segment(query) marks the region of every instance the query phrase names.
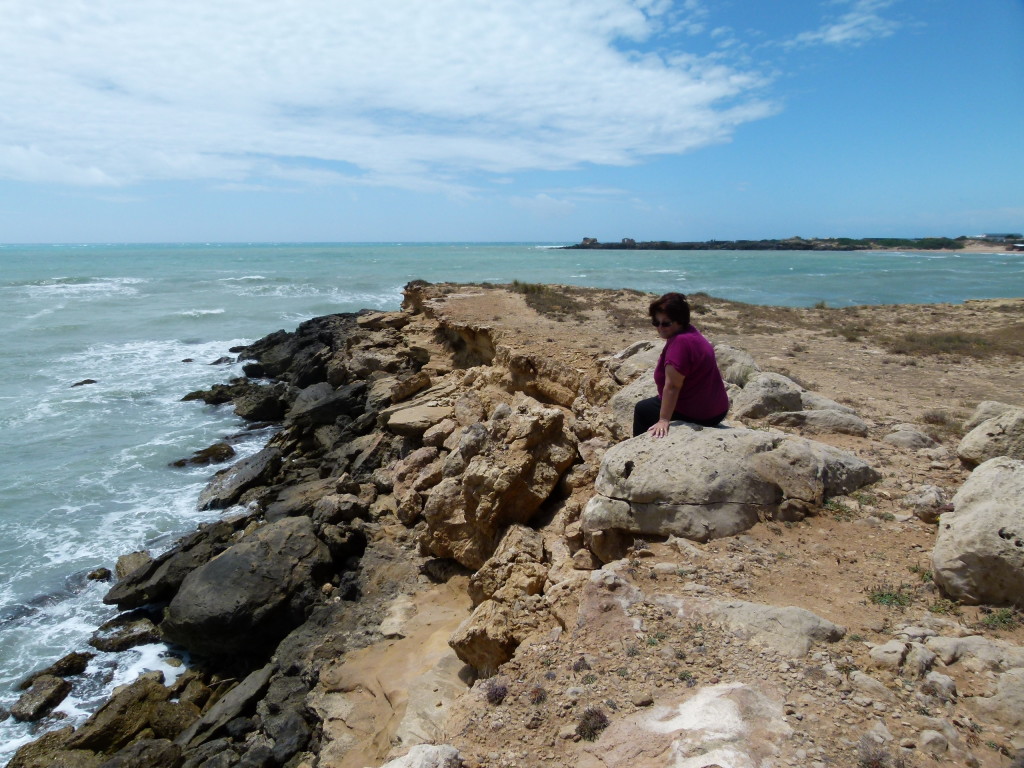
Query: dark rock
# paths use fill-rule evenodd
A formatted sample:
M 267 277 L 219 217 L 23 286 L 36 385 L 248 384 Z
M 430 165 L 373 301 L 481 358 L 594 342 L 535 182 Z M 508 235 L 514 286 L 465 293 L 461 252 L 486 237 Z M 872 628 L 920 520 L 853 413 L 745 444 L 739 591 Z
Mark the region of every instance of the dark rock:
M 292 391 L 286 383 L 280 382 L 270 385 L 254 385 L 242 395 L 234 399 L 236 415 L 251 421 L 278 421 L 283 418 L 294 398 Z
M 72 749 L 67 748 L 67 743 L 73 732 L 72 726 L 67 727 L 46 733 L 38 739 L 19 748 L 8 763 L 6 768 L 99 768 L 104 759 L 88 750 Z
M 194 358 L 185 358 L 180 361 L 183 363 L 190 363 L 194 362 Z
M 29 722 L 38 720 L 47 714 L 62 701 L 71 691 L 72 685 L 64 679 L 51 675 L 40 675 L 35 677 L 30 687 L 18 700 L 11 709 L 11 714 L 16 720 Z
M 87 385 L 93 384 L 97 383 L 96 380 L 90 379 L 85 379 L 75 383 L 71 385 L 72 388 Z
M 101 764 L 100 768 L 179 768 L 183 762 L 182 751 L 180 747 L 167 739 L 142 739 L 120 750 L 105 762 Z
M 302 716 L 295 710 L 291 710 L 271 717 L 264 721 L 264 729 L 273 741 L 272 756 L 276 764 L 283 765 L 294 755 L 306 747 L 311 735 L 311 730 Z
M 218 405 L 230 402 L 245 395 L 252 390 L 262 386 L 243 378 L 235 378 L 228 384 L 216 384 L 208 390 L 197 390 L 189 393 L 182 397 L 182 401 L 190 401 L 199 400 L 211 405 Z
M 277 448 L 268 446 L 257 453 L 238 462 L 228 469 L 217 474 L 200 494 L 198 503 L 199 509 L 223 508 L 235 503 L 242 493 L 250 488 L 268 483 L 281 467 L 282 452 Z
M 234 448 L 225 442 L 221 441 L 206 448 L 194 452 L 191 457 L 184 459 L 180 459 L 171 463 L 171 466 L 180 467 L 184 467 L 190 465 L 204 465 L 226 461 L 236 455 Z
M 160 642 L 160 634 L 149 613 L 141 611 L 134 611 L 118 616 L 102 624 L 94 633 L 88 644 L 100 651 L 111 652 L 120 652 L 136 646 Z
M 159 703 L 168 700 L 170 690 L 151 679 L 143 677 L 118 691 L 72 735 L 66 744 L 69 749 L 86 749 L 112 755 L 133 740 L 135 736 L 149 726 L 154 707 Z
M 218 730 L 234 719 L 264 692 L 275 669 L 274 664 L 268 664 L 263 667 L 250 673 L 244 680 L 225 694 L 197 720 L 175 738 L 175 743 L 186 748 L 193 748 L 203 744 Z
M 222 356 L 208 364 L 212 366 L 219 365 L 230 364 L 234 362 L 234 358 L 227 356 Z
M 286 418 L 288 422 L 308 427 L 335 423 L 339 417 L 346 416 L 354 418 L 362 414 L 366 391 L 365 382 L 359 381 L 334 390 L 326 383 L 314 385 L 301 392 L 307 397 L 298 396 L 288 412 Z
M 105 604 L 115 604 L 122 610 L 137 608 L 145 604 L 165 602 L 171 599 L 188 573 L 208 561 L 227 547 L 235 527 L 226 521 L 219 521 L 203 527 L 185 537 L 173 548 L 113 586 L 103 599 Z
M 333 570 L 332 558 L 326 545 L 316 537 L 312 521 L 306 517 L 294 517 L 269 524 L 244 538 L 217 557 L 189 574 L 168 606 L 161 629 L 166 638 L 202 655 L 212 656 L 260 654 L 304 620 L 306 611 L 315 599 L 322 584 Z
M 236 768 L 271 768 L 276 765 L 272 748 L 270 745 L 264 742 L 259 742 L 250 746 L 242 756 Z
M 236 739 L 241 739 L 247 734 L 257 728 L 258 724 L 256 718 L 240 716 L 232 719 L 224 726 L 224 730 L 230 736 Z
M 45 675 L 64 677 L 74 676 L 84 672 L 90 660 L 94 658 L 95 654 L 87 652 L 72 652 L 63 657 L 55 663 L 44 669 L 33 673 L 18 684 L 17 690 L 27 690 L 36 678 Z
M 346 313 L 314 318 L 303 323 L 292 333 L 277 331 L 240 350 L 240 359 L 257 360 L 261 375 L 287 381 L 298 387 L 306 387 L 317 382 L 326 380 L 326 368 L 334 351 L 344 349 L 347 338 L 358 332 L 355 314 Z
M 87 574 L 87 579 L 91 581 L 108 581 L 112 575 L 111 570 L 105 567 L 101 567 L 92 571 Z
M 337 485 L 337 479 L 328 478 L 311 480 L 291 485 L 283 486 L 278 492 L 277 498 L 266 506 L 265 513 L 266 519 L 273 522 L 288 517 L 301 515 L 312 516 L 315 504 L 323 497 L 334 493 Z

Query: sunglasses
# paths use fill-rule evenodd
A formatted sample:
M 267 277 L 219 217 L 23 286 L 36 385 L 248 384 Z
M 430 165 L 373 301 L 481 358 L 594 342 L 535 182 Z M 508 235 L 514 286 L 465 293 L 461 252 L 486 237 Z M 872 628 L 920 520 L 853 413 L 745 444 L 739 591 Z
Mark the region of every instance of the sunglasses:
M 666 328 L 672 325 L 676 321 L 664 321 L 660 322 L 656 319 L 652 319 L 651 322 L 653 326 L 658 327 Z

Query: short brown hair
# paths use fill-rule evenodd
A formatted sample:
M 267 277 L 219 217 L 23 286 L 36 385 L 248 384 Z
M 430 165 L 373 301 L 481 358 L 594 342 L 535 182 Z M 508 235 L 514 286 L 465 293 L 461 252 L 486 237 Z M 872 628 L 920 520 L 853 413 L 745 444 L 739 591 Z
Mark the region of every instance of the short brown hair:
M 653 320 L 658 313 L 664 314 L 671 320 L 676 322 L 685 328 L 690 324 L 690 307 L 684 294 L 673 292 L 668 292 L 652 302 L 649 307 L 649 315 Z

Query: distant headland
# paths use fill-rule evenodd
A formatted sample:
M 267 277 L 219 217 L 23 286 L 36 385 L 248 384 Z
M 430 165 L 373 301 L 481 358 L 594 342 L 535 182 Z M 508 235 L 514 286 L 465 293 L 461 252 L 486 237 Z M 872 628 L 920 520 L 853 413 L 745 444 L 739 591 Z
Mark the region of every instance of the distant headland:
M 648 250 L 785 250 L 836 251 L 887 250 L 992 250 L 996 249 L 1017 250 L 1024 248 L 1020 243 L 1021 236 L 1008 234 L 995 236 L 990 235 L 971 238 L 964 236 L 955 238 L 941 237 L 907 238 L 809 238 L 795 237 L 784 239 L 683 241 L 637 241 L 631 238 L 624 238 L 618 242 L 603 243 L 592 237 L 586 237 L 578 244 L 563 247 L 569 249 Z

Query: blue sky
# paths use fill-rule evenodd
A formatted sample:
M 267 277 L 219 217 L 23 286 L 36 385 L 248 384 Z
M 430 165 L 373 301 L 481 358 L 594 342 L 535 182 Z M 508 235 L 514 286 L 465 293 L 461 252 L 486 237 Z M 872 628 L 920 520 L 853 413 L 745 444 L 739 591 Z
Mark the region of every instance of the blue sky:
M 335 241 L 578 241 L 581 237 L 689 240 L 803 236 L 949 236 L 1024 229 L 1024 0 L 318 0 L 6 0 L 0 35 L 0 242 Z

